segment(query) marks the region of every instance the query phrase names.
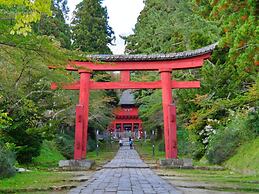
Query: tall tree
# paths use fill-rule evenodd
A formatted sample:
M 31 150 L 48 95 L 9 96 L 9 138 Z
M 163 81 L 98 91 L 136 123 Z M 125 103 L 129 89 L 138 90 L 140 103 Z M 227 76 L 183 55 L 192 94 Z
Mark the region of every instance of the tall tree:
M 93 53 L 101 53 L 105 54 L 112 53 L 107 45 L 112 43 L 114 37 L 114 33 L 111 28 L 108 24 L 108 20 L 107 9 L 101 6 L 102 0 L 84 0 L 78 4 L 74 13 L 74 18 L 72 22 L 73 38 L 73 47 L 82 51 Z
M 49 88 L 50 79 L 57 76 L 52 77 L 49 70 L 47 66 L 51 64 L 62 64 L 66 63 L 65 50 L 61 48 L 55 39 L 45 36 L 39 36 L 32 32 L 26 36 L 15 34 L 9 34 L 15 22 L 7 18 L 20 10 L 16 7 L 1 6 L 1 10 L 0 15 L 0 66 L 1 70 L 0 83 L 0 141 L 6 143 L 11 143 L 14 147 L 18 161 L 23 163 L 32 161 L 32 157 L 39 155 L 41 141 L 45 135 L 43 134 L 54 134 L 55 130 L 53 127 L 53 119 L 50 119 L 48 112 L 59 109 L 62 105 L 57 109 L 52 106 L 55 100 L 53 97 L 55 94 Z M 54 103 L 59 106 L 59 103 Z M 57 102 L 61 102 L 59 99 Z
M 126 38 L 127 43 L 126 52 L 131 54 L 136 53 L 145 53 L 149 54 L 154 53 L 167 53 L 188 50 L 207 45 L 214 42 L 218 39 L 219 31 L 213 22 L 209 22 L 193 12 L 192 8 L 192 4 L 190 0 L 185 0 L 181 1 L 175 0 L 145 0 L 145 6 L 139 17 L 134 30 L 134 34 Z
M 215 93 L 217 97 L 224 97 L 233 98 L 240 94 L 245 93 L 255 80 L 256 74 L 256 65 L 258 65 L 258 31 L 259 27 L 258 16 L 258 7 L 255 0 L 248 1 L 236 0 L 232 0 L 228 1 L 224 0 L 219 0 L 208 1 L 204 0 L 202 1 L 197 1 L 197 9 L 204 18 L 211 21 L 217 21 L 221 33 L 221 37 L 219 43 L 220 51 L 214 55 L 212 63 L 217 64 L 216 68 L 210 69 L 210 75 L 221 73 L 220 79 L 217 84 L 212 89 Z M 220 72 L 215 72 L 212 70 L 220 70 Z M 214 85 L 211 82 L 210 85 Z
M 41 35 L 44 35 L 53 36 L 59 41 L 60 41 L 62 47 L 65 48 L 70 49 L 71 47 L 71 36 L 70 27 L 66 22 L 67 15 L 69 10 L 67 4 L 67 0 L 53 0 L 51 6 L 52 16 L 50 16 L 44 15 L 41 19 L 37 26 L 39 28 L 35 30 Z
M 195 79 L 198 75 L 202 82 L 202 87 L 198 90 L 174 90 L 174 97 L 177 104 L 178 128 L 185 128 L 190 129 L 191 138 L 191 142 L 195 142 L 194 148 L 192 153 L 198 158 L 202 157 L 209 145 L 210 139 L 214 134 L 222 129 L 227 128 L 228 122 L 235 111 L 246 109 L 246 107 L 256 107 L 256 99 L 258 102 L 258 73 L 256 70 L 258 63 L 258 56 L 256 51 L 258 50 L 258 20 L 256 20 L 256 1 L 196 0 L 197 1 L 187 0 L 182 1 L 176 0 L 147 0 L 146 5 L 139 18 L 134 31 L 136 33 L 126 38 L 128 44 L 126 50 L 129 53 L 163 53 L 174 52 L 198 48 L 214 42 L 219 41 L 219 46 L 213 53 L 211 59 L 207 61 L 201 71 L 197 71 L 177 72 L 172 73 L 174 78 Z M 139 100 L 142 104 L 140 108 L 147 125 L 154 128 L 157 123 L 161 123 L 161 115 L 158 121 L 153 119 L 160 115 L 160 109 L 153 103 L 151 111 L 147 108 L 151 99 L 159 98 L 159 92 L 138 92 Z M 152 79 L 153 75 L 149 74 L 139 74 L 138 77 L 144 76 Z M 159 101 L 155 104 L 159 105 Z M 152 97 L 145 97 L 148 95 Z
M 127 43 L 126 52 L 133 54 L 145 53 L 149 54 L 156 53 L 164 53 L 175 52 L 199 48 L 215 42 L 219 39 L 219 31 L 215 22 L 211 22 L 203 18 L 194 12 L 193 5 L 190 0 L 179 1 L 177 0 L 145 0 L 145 6 L 139 17 L 134 30 L 135 33 L 126 38 Z M 143 118 L 146 122 L 146 126 L 151 126 L 152 129 L 159 124 L 162 128 L 162 119 L 160 102 L 158 100 L 153 106 L 152 111 L 146 108 L 149 103 L 149 98 L 145 95 L 151 95 L 151 99 L 158 99 L 162 94 L 158 92 L 154 92 L 139 91 L 138 94 L 140 102 L 142 103 L 141 110 L 145 118 Z M 178 93 L 174 96 L 180 100 L 182 110 L 185 113 L 183 117 L 184 119 L 188 113 L 193 111 L 194 103 L 185 103 L 195 97 L 195 90 L 185 90 L 177 92 Z M 173 73 L 173 76 L 178 79 L 182 79 L 186 80 L 195 78 L 197 74 L 197 71 L 192 71 L 184 72 L 178 71 Z M 155 75 L 158 80 L 160 75 L 152 73 L 139 73 L 137 80 L 138 79 L 148 79 L 153 80 Z M 159 121 L 152 119 L 153 117 L 159 118 Z

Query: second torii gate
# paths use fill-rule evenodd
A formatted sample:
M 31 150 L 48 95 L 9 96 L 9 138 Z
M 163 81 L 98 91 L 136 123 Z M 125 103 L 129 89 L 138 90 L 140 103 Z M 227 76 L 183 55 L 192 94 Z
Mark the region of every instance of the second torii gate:
M 85 61 L 71 61 L 69 65 L 67 65 L 66 70 L 71 71 L 77 71 L 80 75 L 80 81 L 68 84 L 62 84 L 62 89 L 73 90 L 79 90 L 79 103 L 76 107 L 76 124 L 75 133 L 74 156 L 75 161 L 76 160 L 86 159 L 87 145 L 88 118 L 89 106 L 89 100 L 90 90 L 111 89 L 162 89 L 162 101 L 164 125 L 164 133 L 166 158 L 177 158 L 177 139 L 176 116 L 176 108 L 173 102 L 172 89 L 185 88 L 200 88 L 200 81 L 179 81 L 171 80 L 172 71 L 176 70 L 198 68 L 202 67 L 204 60 L 208 59 L 216 45 L 215 44 L 195 50 L 168 54 L 142 55 L 89 55 Z M 161 79 L 159 81 L 149 82 L 134 82 L 130 80 L 130 71 L 159 71 Z M 90 80 L 93 71 L 120 71 L 121 78 L 119 82 L 97 82 Z M 55 83 L 52 83 L 51 88 L 56 90 L 59 86 Z M 56 67 L 48 67 L 52 69 Z

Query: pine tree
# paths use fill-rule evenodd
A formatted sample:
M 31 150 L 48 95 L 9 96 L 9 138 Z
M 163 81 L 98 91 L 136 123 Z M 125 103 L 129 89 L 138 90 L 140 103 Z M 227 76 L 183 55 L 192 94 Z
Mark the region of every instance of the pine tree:
M 93 53 L 101 53 L 105 54 L 112 53 L 107 45 L 112 43 L 114 37 L 114 33 L 111 28 L 108 24 L 108 17 L 106 8 L 101 6 L 102 0 L 85 0 L 78 4 L 74 13 L 74 18 L 72 22 L 73 38 L 73 47 L 82 51 Z

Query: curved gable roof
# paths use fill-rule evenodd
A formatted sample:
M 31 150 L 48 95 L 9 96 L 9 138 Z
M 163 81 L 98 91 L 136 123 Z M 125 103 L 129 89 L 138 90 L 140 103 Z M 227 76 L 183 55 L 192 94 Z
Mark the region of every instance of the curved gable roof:
M 133 105 L 135 104 L 135 100 L 134 96 L 131 92 L 131 90 L 126 90 L 122 93 L 119 103 L 119 105 Z
M 87 57 L 89 61 L 94 60 L 106 62 L 122 62 L 129 61 L 127 62 L 134 61 L 163 61 L 180 59 L 189 58 L 202 55 L 209 53 L 210 53 L 214 50 L 218 43 L 214 43 L 205 47 L 194 50 L 181 52 L 164 54 L 149 54 L 151 55 L 144 54 L 124 55 L 109 55 L 103 54 L 93 55 L 89 55 L 85 56 Z

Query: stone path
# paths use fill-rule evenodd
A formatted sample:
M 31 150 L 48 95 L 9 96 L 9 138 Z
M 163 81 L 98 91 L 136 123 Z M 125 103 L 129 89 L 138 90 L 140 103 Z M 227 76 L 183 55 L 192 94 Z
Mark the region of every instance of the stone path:
M 148 167 L 139 157 L 137 153 L 134 149 L 130 149 L 128 145 L 124 145 L 124 146 L 120 148 L 117 154 L 113 160 L 109 163 L 104 166 L 101 170 L 96 172 L 91 179 L 80 186 L 74 189 L 73 189 L 68 193 L 73 194 L 122 194 L 166 194 L 178 194 L 182 193 L 171 185 L 165 180 L 164 180 L 157 175 L 151 170 Z

